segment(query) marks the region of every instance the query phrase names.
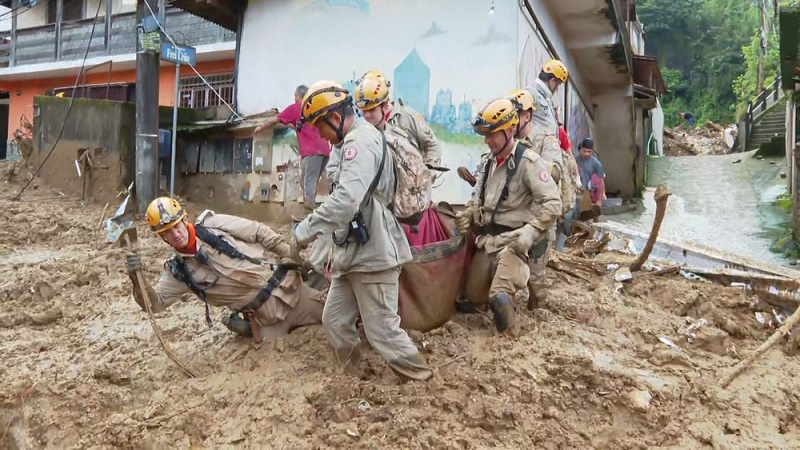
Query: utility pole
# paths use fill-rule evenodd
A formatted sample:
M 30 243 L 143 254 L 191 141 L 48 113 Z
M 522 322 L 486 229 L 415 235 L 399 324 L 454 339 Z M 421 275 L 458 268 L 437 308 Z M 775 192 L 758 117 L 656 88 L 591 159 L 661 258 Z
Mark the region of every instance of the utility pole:
M 158 49 L 160 45 L 159 30 L 149 10 L 158 13 L 158 0 L 137 0 L 137 49 L 136 72 L 136 88 L 135 92 L 136 110 L 135 189 L 136 208 L 139 213 L 144 213 L 148 205 L 158 194 L 158 122 L 159 62 Z
M 767 41 L 766 18 L 766 10 L 765 0 L 759 0 L 759 48 L 758 71 L 758 92 L 761 93 L 764 88 L 764 61 L 766 53 Z

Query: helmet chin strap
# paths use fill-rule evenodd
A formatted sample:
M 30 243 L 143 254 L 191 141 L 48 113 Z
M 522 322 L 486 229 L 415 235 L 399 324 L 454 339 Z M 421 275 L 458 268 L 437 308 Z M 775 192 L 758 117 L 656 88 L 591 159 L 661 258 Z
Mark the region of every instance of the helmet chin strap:
M 343 110 L 348 105 L 343 105 L 331 111 L 339 112 L 340 118 L 339 125 L 335 127 L 329 119 L 329 115 L 324 116 L 320 119 L 329 127 L 334 130 L 338 139 L 337 144 L 342 142 L 344 138 L 344 117 Z

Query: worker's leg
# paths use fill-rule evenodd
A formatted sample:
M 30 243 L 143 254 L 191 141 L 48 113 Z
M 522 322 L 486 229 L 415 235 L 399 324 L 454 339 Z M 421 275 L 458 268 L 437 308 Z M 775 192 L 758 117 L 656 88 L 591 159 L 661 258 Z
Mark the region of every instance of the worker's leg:
M 312 210 L 316 208 L 316 199 L 318 182 L 327 162 L 327 157 L 320 155 L 311 155 L 301 159 L 302 177 L 303 182 L 302 184 L 304 200 L 304 207 L 308 210 Z
M 322 322 L 336 357 L 337 369 L 344 370 L 357 362 L 358 356 L 357 349 L 360 344 L 360 340 L 355 325 L 359 312 L 356 297 L 350 282 L 345 275 L 341 277 L 333 278 L 324 307 L 322 315 Z
M 465 285 L 465 292 L 466 298 L 457 300 L 457 310 L 461 312 L 470 313 L 474 313 L 478 308 L 483 309 L 489 302 L 489 289 L 495 269 L 494 264 L 494 257 L 487 254 L 484 249 L 477 249 L 472 257 Z
M 529 297 L 527 308 L 531 310 L 544 305 L 547 299 L 547 293 L 548 285 L 545 274 L 546 266 L 549 260 L 555 238 L 555 229 L 551 228 L 547 233 L 546 240 L 541 242 L 532 249 L 529 260 L 530 276 L 528 283 Z
M 499 252 L 494 254 L 497 268 L 493 278 L 489 292 L 490 305 L 494 314 L 495 325 L 498 331 L 514 336 L 518 333 L 514 309 L 514 299 L 516 292 L 527 287 L 530 271 L 528 264 L 527 257 L 522 257 L 505 248 Z
M 387 362 L 392 370 L 402 378 L 412 380 L 423 381 L 429 379 L 432 375 L 432 371 L 406 332 L 400 326 L 401 319 L 398 314 L 399 268 L 374 273 L 355 273 L 347 274 L 357 299 L 366 335 L 372 347 L 378 351 Z

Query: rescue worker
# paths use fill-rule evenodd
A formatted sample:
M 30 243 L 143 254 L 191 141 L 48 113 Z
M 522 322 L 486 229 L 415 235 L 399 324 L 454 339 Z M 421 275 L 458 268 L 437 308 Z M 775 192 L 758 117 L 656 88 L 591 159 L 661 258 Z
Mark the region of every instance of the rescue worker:
M 507 98 L 501 98 L 490 102 L 481 108 L 472 121 L 473 129 L 484 138 L 490 152 L 473 196 L 464 211 L 457 213 L 456 224 L 461 232 L 477 231 L 476 252 L 472 260 L 466 290 L 468 299 L 478 305 L 489 303 L 497 331 L 516 337 L 517 331 L 513 298 L 518 291 L 527 287 L 531 270 L 529 263 L 541 257 L 548 235 L 561 211 L 560 193 L 544 160 L 532 150 L 518 141 L 515 136 L 519 118 L 515 104 Z
M 154 312 L 160 312 L 176 302 L 185 294 L 192 292 L 205 303 L 206 322 L 211 326 L 209 306 L 225 306 L 235 312 L 223 322 L 231 331 L 244 336 L 270 340 L 284 336 L 296 327 L 321 323 L 323 304 L 323 294 L 303 284 L 301 273 L 291 259 L 290 245 L 281 236 L 265 225 L 244 218 L 204 211 L 194 224 L 189 223 L 185 209 L 175 200 L 168 197 L 161 197 L 152 201 L 146 211 L 146 221 L 150 228 L 176 251 L 165 263 L 165 269 L 155 286 L 139 286 L 135 273 L 143 268 L 140 255 L 129 253 L 126 259 L 126 268 L 133 283 L 134 300 L 146 311 L 143 294 L 146 290 Z M 276 254 L 282 261 L 276 266 L 264 262 L 265 251 Z M 244 319 L 238 313 L 244 313 Z
M 396 179 L 395 196 L 393 212 L 400 222 L 406 226 L 404 228 L 411 242 L 412 235 L 417 233 L 416 228 L 424 214 L 432 205 L 431 198 L 434 176 L 428 166 L 433 163 L 438 164 L 440 160 L 433 161 L 410 142 L 413 138 L 405 128 L 386 122 L 384 112 L 389 96 L 389 85 L 383 77 L 368 73 L 359 80 L 354 91 L 355 107 L 362 112 L 364 119 L 386 135 L 389 147 L 393 152 L 394 157 L 402 161 L 402 167 L 395 171 Z
M 532 116 L 537 109 L 533 97 L 527 90 L 514 90 L 508 98 L 515 104 L 519 118 L 519 122 L 516 127 L 516 138 L 528 145 L 550 166 L 550 174 L 555 182 L 559 187 L 560 200 L 565 201 L 563 189 L 574 190 L 571 185 L 562 186 L 561 181 L 563 167 L 562 152 L 557 136 L 543 127 L 535 128 L 533 123 Z M 547 230 L 546 238 L 547 244 L 543 254 L 531 262 L 531 277 L 528 283 L 529 293 L 528 309 L 532 309 L 546 301 L 547 287 L 545 272 L 551 249 L 556 240 L 556 232 L 557 224 L 563 221 L 562 214 L 559 214 L 558 220 L 553 224 L 552 229 Z M 574 192 L 570 204 L 574 201 Z
M 567 82 L 568 76 L 568 71 L 565 65 L 561 61 L 554 59 L 550 59 L 544 63 L 539 75 L 534 84 L 526 89 L 534 98 L 536 106 L 533 116 L 534 128 L 542 128 L 551 132 L 557 136 L 557 119 L 553 99 L 553 95 L 559 87 Z
M 323 80 L 312 85 L 303 101 L 302 115 L 306 126 L 316 126 L 322 136 L 334 145 L 341 145 L 342 153 L 334 190 L 326 201 L 294 228 L 291 243 L 293 255 L 297 258 L 300 250 L 321 236 L 332 235 L 334 243 L 331 266 L 331 284 L 322 317 L 322 321 L 333 348 L 338 369 L 343 371 L 354 368 L 359 358 L 358 350 L 360 339 L 356 330 L 356 320 L 360 313 L 366 335 L 370 343 L 382 356 L 394 372 L 404 379 L 427 380 L 432 376 L 432 371 L 408 335 L 400 326 L 398 311 L 399 275 L 402 265 L 413 258 L 401 226 L 388 207 L 394 196 L 394 174 L 392 157 L 381 132 L 364 120 L 357 119 L 349 92 L 337 83 Z
M 442 148 L 428 124 L 422 115 L 411 108 L 403 104 L 401 99 L 396 103 L 391 101 L 388 88 L 392 85 L 382 73 L 376 70 L 370 70 L 359 79 L 357 85 L 361 85 L 363 80 L 369 78 L 381 81 L 386 89 L 382 89 L 380 95 L 383 101 L 378 101 L 369 93 L 356 90 L 355 95 L 357 103 L 362 99 L 369 100 L 359 107 L 365 119 L 380 129 L 384 128 L 378 125 L 387 122 L 391 125 L 399 127 L 407 131 L 409 141 L 422 153 L 424 161 L 429 167 L 441 167 Z

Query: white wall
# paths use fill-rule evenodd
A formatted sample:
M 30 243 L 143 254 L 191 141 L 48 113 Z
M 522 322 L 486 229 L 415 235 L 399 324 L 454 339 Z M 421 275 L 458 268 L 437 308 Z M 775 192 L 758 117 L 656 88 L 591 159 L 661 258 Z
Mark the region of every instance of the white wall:
M 41 26 L 46 24 L 47 10 L 47 1 L 39 1 L 32 9 L 21 9 L 17 14 L 17 28 L 20 29 L 36 27 Z
M 566 65 L 568 69 L 573 68 L 570 72 L 570 83 L 576 87 L 586 105 L 591 108 L 593 101 L 591 97 L 589 87 L 584 75 L 573 69 L 577 67 L 576 62 L 567 49 L 565 41 L 561 38 L 562 34 L 557 25 L 555 18 L 547 5 L 545 0 L 530 0 L 531 5 L 537 17 L 543 28 L 542 32 L 547 35 L 552 44 L 559 59 Z M 533 24 L 525 7 L 521 5 L 522 1 L 517 3 L 523 18 L 528 21 L 532 28 Z
M 491 99 L 506 95 L 517 86 L 517 62 L 518 52 L 517 31 L 518 9 L 515 0 L 495 0 L 494 14 L 489 14 L 490 2 L 466 2 L 462 0 L 380 0 L 348 2 L 333 2 L 310 0 L 250 0 L 246 10 L 239 54 L 237 101 L 242 114 L 255 114 L 271 108 L 281 109 L 293 101 L 293 91 L 298 84 L 309 85 L 318 80 L 329 79 L 345 84 L 372 68 L 383 71 L 392 82 L 392 96 L 414 83 L 427 80 L 428 88 L 412 89 L 427 99 L 428 111 L 421 111 L 433 125 L 444 150 L 444 163 L 451 168 L 434 190 L 434 200 L 462 203 L 471 195 L 469 186 L 458 178 L 455 169 L 461 165 L 475 170 L 484 146 L 482 139 L 473 132 L 468 122 L 480 106 Z M 472 110 L 466 120 L 458 120 L 458 130 L 433 123 L 433 108 L 441 89 L 449 90 L 457 113 L 462 105 Z M 429 71 L 429 77 L 418 72 L 407 80 L 397 79 L 395 71 L 414 50 Z
M 7 12 L 11 9 L 7 7 L 0 6 L 0 16 L 5 17 L 2 19 L 0 19 L 0 32 L 6 32 L 11 30 L 11 26 L 12 22 L 11 18 L 12 16 Z

